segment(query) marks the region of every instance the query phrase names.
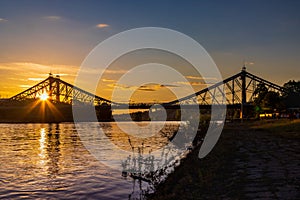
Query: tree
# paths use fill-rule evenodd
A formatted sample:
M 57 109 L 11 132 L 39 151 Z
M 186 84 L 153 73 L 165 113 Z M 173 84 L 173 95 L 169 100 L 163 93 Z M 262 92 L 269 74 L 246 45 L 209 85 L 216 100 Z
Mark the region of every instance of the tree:
M 293 93 L 298 93 L 299 95 L 300 91 L 300 81 L 291 80 L 289 81 L 288 82 L 284 84 L 284 88 L 286 88 L 288 92 Z
M 285 88 L 287 92 L 283 95 L 283 100 L 287 108 L 300 107 L 300 81 L 296 81 L 292 80 L 292 82 L 290 79 L 290 81 L 284 84 L 284 88 Z
M 254 93 L 254 95 L 257 97 L 254 99 L 255 111 L 258 113 L 260 113 L 265 110 L 281 110 L 284 106 L 282 100 L 282 99 L 279 93 L 272 91 L 268 91 L 268 89 L 263 83 L 259 83 Z
M 260 112 L 262 109 L 262 105 L 261 105 L 264 98 L 268 91 L 267 86 L 266 88 L 265 84 L 261 83 L 257 85 L 257 87 L 254 92 L 253 95 L 256 96 L 254 99 L 255 110 L 258 112 Z
M 279 93 L 277 92 L 272 91 L 268 91 L 265 95 L 262 101 L 262 107 L 265 108 L 273 110 L 280 110 L 284 108 L 284 103 L 283 105 L 282 99 Z

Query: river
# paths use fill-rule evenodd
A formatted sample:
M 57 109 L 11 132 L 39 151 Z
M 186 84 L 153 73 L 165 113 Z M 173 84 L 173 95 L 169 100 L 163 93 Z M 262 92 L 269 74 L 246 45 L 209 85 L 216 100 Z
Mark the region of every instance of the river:
M 0 198 L 14 199 L 17 198 L 42 199 L 142 199 L 144 194 L 149 188 L 149 183 L 134 179 L 128 176 L 124 178 L 121 171 L 110 168 L 98 160 L 86 149 L 77 133 L 74 123 L 60 123 L 58 124 L 0 124 Z M 116 143 L 128 143 L 128 138 L 124 138 L 124 134 L 118 129 L 116 124 L 112 122 L 101 123 L 101 127 L 107 130 L 107 137 Z M 170 122 L 165 128 L 168 134 L 162 134 L 158 137 L 151 137 L 152 143 L 146 148 L 157 148 L 167 142 L 169 137 L 178 129 L 178 124 Z M 100 141 L 99 145 L 102 152 L 112 160 L 115 158 L 109 155 L 107 148 L 107 141 Z M 140 126 L 147 122 L 140 122 Z M 122 148 L 127 148 L 124 144 Z M 142 140 L 146 141 L 147 137 Z

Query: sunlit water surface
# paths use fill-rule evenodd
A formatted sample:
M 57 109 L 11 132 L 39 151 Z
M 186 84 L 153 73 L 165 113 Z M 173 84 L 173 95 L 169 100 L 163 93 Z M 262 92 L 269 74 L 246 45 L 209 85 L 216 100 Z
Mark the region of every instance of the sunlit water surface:
M 147 183 L 138 181 L 128 177 L 122 177 L 121 172 L 112 169 L 106 166 L 92 156 L 90 152 L 86 150 L 77 133 L 74 124 L 70 123 L 63 123 L 59 124 L 0 124 L 0 198 L 6 198 L 10 199 L 14 198 L 49 199 L 81 199 L 85 198 L 94 199 L 139 199 L 143 198 L 142 193 L 148 190 L 149 185 Z M 102 123 L 102 127 L 107 128 L 110 137 L 118 142 L 118 135 L 124 138 L 124 134 L 118 132 L 119 130 L 114 123 Z M 164 134 L 163 137 L 152 138 L 151 147 L 159 146 L 167 140 Z M 170 123 L 167 127 L 169 135 L 176 131 L 178 127 L 176 123 Z M 105 142 L 99 146 L 103 146 L 103 151 L 105 151 Z

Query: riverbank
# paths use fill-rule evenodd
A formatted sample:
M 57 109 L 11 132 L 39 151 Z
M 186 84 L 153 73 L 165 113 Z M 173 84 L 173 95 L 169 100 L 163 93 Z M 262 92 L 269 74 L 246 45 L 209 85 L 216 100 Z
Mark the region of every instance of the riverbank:
M 198 159 L 198 149 L 190 154 L 175 171 L 174 173 L 170 174 L 166 181 L 158 186 L 156 193 L 147 197 L 150 199 L 255 199 L 259 198 L 268 199 L 299 199 L 300 193 L 300 154 L 300 120 L 275 120 L 271 121 L 263 121 L 249 122 L 241 124 L 227 124 L 217 144 L 211 153 L 202 160 Z
M 81 114 L 77 116 L 77 121 L 89 122 L 98 120 L 99 121 L 112 121 L 111 109 L 110 106 L 98 106 L 92 107 L 92 111 L 96 112 L 97 119 L 92 118 L 90 114 L 91 108 L 83 105 L 73 106 L 69 104 L 59 103 L 52 103 L 51 101 L 31 100 L 27 100 L 29 101 L 21 102 L 14 101 L 0 104 L 0 123 L 53 123 L 74 122 L 73 115 L 73 111 L 75 107 L 77 112 Z

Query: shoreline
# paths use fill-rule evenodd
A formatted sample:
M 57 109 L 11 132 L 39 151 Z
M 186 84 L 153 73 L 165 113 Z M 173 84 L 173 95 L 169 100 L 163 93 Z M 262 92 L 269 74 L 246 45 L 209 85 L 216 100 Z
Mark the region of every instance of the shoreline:
M 166 180 L 158 185 L 154 193 L 147 196 L 147 199 L 209 199 L 253 199 L 257 198 L 274 199 L 296 199 L 300 192 L 300 173 L 299 164 L 294 162 L 300 159 L 299 153 L 300 129 L 300 120 L 264 120 L 253 122 L 226 124 L 219 140 L 217 144 L 209 155 L 200 160 L 198 157 L 199 147 L 189 154 L 174 171 L 168 176 Z

